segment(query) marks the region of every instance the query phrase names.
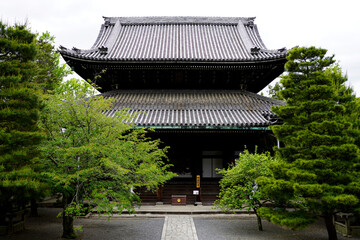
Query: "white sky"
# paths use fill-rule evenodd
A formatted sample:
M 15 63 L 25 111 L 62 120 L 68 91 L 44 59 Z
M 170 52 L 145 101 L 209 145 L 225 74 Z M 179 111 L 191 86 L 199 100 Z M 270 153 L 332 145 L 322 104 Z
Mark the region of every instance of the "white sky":
M 178 1 L 164 0 L 65 0 L 58 1 L 45 0 L 0 0 L 0 19 L 10 24 L 28 21 L 33 32 L 40 32 L 48 31 L 56 37 L 56 46 L 62 45 L 68 48 L 76 47 L 82 49 L 89 49 L 95 41 L 103 20 L 102 16 L 114 17 L 127 16 L 209 16 L 232 17 L 256 17 L 255 22 L 258 26 L 263 41 L 269 50 L 285 47 L 289 49 L 295 46 L 314 46 L 328 49 L 328 53 L 333 54 L 349 77 L 349 84 L 353 86 L 358 96 L 360 96 L 360 24 L 359 1 L 353 0 L 298 0 L 294 1 L 290 0 L 185 0 Z

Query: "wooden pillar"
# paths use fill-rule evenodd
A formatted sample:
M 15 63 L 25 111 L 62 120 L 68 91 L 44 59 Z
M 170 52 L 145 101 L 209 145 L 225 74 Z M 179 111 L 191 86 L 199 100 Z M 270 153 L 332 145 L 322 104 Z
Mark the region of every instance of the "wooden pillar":
M 163 204 L 162 197 L 162 186 L 159 186 L 157 192 L 157 198 L 156 205 L 162 205 Z

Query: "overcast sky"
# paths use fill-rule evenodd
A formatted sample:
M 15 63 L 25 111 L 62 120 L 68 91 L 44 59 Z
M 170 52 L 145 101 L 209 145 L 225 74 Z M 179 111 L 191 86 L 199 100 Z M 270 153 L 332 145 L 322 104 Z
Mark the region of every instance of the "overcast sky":
M 58 1 L 45 0 L 0 0 L 0 20 L 9 23 L 29 21 L 32 32 L 40 32 L 48 31 L 56 37 L 56 46 L 62 45 L 69 48 L 75 47 L 83 49 L 89 49 L 95 41 L 103 20 L 102 16 L 112 17 L 129 16 L 209 16 L 232 17 L 256 17 L 255 22 L 258 26 L 263 41 L 269 50 L 285 47 L 289 49 L 295 46 L 313 46 L 326 48 L 330 54 L 334 54 L 349 78 L 349 84 L 353 86 L 358 96 L 360 95 L 360 15 L 357 0 L 299 0 L 295 1 L 287 0 L 199 0 L 183 0 L 179 1 L 163 0 L 65 0 Z

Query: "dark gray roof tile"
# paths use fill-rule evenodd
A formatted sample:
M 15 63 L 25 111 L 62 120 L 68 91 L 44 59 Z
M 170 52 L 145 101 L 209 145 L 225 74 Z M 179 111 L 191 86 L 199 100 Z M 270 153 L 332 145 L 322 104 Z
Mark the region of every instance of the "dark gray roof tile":
M 268 50 L 263 43 L 260 37 L 256 24 L 253 24 L 254 18 L 186 17 L 112 17 L 110 18 L 104 17 L 105 22 L 102 26 L 97 39 L 92 48 L 88 50 L 72 50 L 64 48 L 58 50 L 64 55 L 93 60 L 122 61 L 150 61 L 154 60 L 165 61 L 252 61 L 268 59 L 283 58 L 287 55 L 287 51 Z M 258 49 L 255 53 L 250 49 Z
M 111 97 L 116 99 L 112 109 L 104 113 L 109 116 L 114 116 L 116 111 L 121 109 L 128 108 L 130 115 L 134 116 L 132 122 L 140 126 L 180 126 L 215 127 L 228 127 L 267 126 L 271 124 L 267 117 L 274 115 L 270 110 L 271 106 L 283 104 L 283 102 L 245 91 L 225 90 L 217 91 L 219 90 L 118 90 L 101 94 L 106 98 Z

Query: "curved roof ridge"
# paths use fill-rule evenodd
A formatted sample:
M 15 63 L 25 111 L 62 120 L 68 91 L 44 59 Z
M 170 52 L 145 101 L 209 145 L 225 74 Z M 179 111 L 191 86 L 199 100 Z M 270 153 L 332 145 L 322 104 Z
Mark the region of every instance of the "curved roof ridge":
M 237 25 L 240 21 L 245 24 L 255 19 L 255 17 L 216 17 L 194 16 L 148 16 L 126 17 L 104 17 L 104 22 L 109 21 L 110 23 L 114 23 L 119 20 L 123 24 L 232 24 Z

